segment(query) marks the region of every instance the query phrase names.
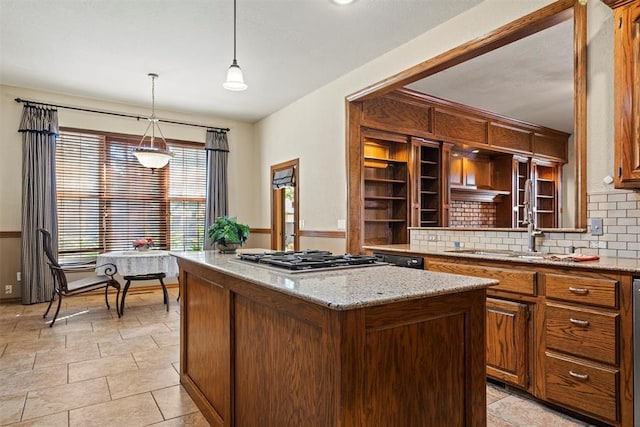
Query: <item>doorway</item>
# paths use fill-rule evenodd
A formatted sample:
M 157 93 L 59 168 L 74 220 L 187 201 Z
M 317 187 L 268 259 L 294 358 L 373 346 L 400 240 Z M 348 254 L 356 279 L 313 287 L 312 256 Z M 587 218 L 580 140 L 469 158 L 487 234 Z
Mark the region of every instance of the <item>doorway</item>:
M 272 190 L 271 205 L 271 249 L 282 251 L 287 250 L 299 250 L 299 233 L 298 229 L 299 221 L 299 159 L 292 160 L 271 166 L 271 186 Z

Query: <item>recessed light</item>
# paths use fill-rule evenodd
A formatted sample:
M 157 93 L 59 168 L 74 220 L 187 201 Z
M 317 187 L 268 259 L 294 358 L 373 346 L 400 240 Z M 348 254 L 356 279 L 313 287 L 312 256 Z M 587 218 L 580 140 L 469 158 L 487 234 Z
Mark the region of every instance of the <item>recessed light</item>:
M 471 153 L 476 154 L 480 152 L 480 151 L 479 149 L 475 149 L 471 151 Z
M 331 2 L 337 5 L 347 5 L 352 3 L 356 0 L 331 0 Z

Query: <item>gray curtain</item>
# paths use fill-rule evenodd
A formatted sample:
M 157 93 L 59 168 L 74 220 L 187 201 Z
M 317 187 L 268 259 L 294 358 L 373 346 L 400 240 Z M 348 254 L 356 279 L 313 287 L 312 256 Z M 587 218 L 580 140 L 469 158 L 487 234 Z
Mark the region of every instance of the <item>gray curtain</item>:
M 22 133 L 23 146 L 22 177 L 22 241 L 21 254 L 22 290 L 22 304 L 30 304 L 47 301 L 51 298 L 53 290 L 53 280 L 46 261 L 38 228 L 46 228 L 51 232 L 54 252 L 57 256 L 57 215 L 55 169 L 55 155 L 58 126 L 57 110 L 28 104 L 23 107 L 23 112 L 18 132 Z
M 210 225 L 214 222 L 218 216 L 228 216 L 228 194 L 227 173 L 228 155 L 229 149 L 228 144 L 227 133 L 223 131 L 207 130 L 205 146 L 207 154 L 207 174 L 205 223 L 205 238 L 204 249 L 211 249 L 212 245 L 207 236 L 206 231 Z

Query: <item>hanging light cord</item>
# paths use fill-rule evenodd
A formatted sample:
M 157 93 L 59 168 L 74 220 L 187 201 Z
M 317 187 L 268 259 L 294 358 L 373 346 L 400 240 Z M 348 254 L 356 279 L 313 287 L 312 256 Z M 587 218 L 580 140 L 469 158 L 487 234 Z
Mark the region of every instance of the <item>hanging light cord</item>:
M 234 44 L 233 59 L 233 63 L 236 64 L 236 24 L 237 20 L 236 15 L 236 0 L 234 0 Z

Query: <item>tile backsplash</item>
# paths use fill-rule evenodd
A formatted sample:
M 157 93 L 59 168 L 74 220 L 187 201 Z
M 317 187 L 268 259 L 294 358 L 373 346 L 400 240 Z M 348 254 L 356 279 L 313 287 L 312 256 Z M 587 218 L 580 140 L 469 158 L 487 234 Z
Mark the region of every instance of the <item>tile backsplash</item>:
M 588 195 L 588 222 L 591 223 L 591 219 L 599 218 L 603 219 L 603 236 L 592 236 L 590 229 L 583 233 L 572 231 L 568 232 L 561 229 L 553 232 L 545 232 L 543 236 L 536 238 L 536 247 L 539 252 L 569 253 L 569 247 L 573 246 L 578 253 L 609 257 L 640 258 L 640 192 L 617 190 L 604 193 L 592 193 Z M 496 249 L 520 251 L 526 251 L 528 240 L 526 230 L 520 231 L 506 230 L 456 229 L 421 228 L 410 230 L 410 243 L 430 250 L 449 250 L 454 248 L 454 242 L 459 242 L 463 248 Z
M 450 208 L 450 217 L 449 222 L 451 227 L 463 226 L 468 228 L 496 227 L 496 205 L 493 203 L 478 202 L 462 201 L 451 201 Z

